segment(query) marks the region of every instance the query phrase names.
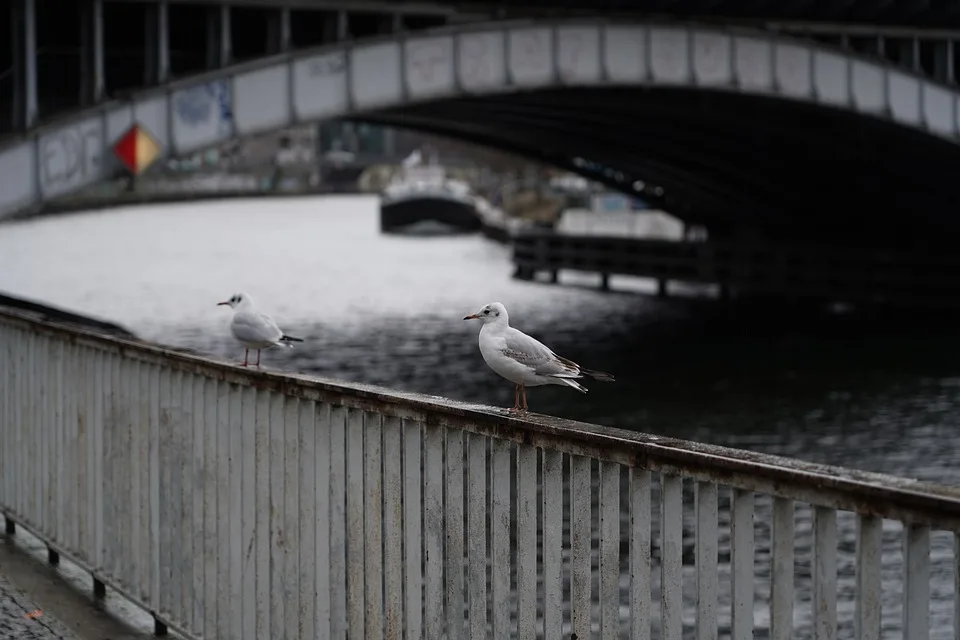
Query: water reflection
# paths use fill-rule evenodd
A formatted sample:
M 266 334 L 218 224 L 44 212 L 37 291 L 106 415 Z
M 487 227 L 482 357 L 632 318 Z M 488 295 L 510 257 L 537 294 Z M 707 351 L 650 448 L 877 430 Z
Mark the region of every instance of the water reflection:
M 895 322 L 825 317 L 816 313 L 758 307 L 732 313 L 710 305 L 603 293 L 584 287 L 555 287 L 511 280 L 508 249 L 476 237 L 416 239 L 380 236 L 374 199 L 348 198 L 237 201 L 136 208 L 30 221 L 0 227 L 0 290 L 121 322 L 143 337 L 239 359 L 243 353 L 228 335 L 229 313 L 214 304 L 237 291 L 245 291 L 287 331 L 308 340 L 294 349 L 264 352 L 265 365 L 504 406 L 513 404 L 513 386 L 490 372 L 479 355 L 476 326 L 462 321 L 463 315 L 492 300 L 506 303 L 515 325 L 587 367 L 614 372 L 616 384 L 589 383 L 587 396 L 559 387 L 530 389 L 529 398 L 533 410 L 585 421 L 959 485 L 960 336 L 951 324 L 920 315 Z M 951 540 L 934 537 L 934 592 L 935 638 L 950 635 Z M 851 635 L 855 520 L 843 514 L 839 521 L 842 636 Z M 894 531 L 884 531 L 885 634 L 899 630 L 899 540 Z M 799 590 L 809 589 L 810 516 L 801 508 L 797 518 Z M 764 557 L 761 553 L 756 588 L 764 591 Z M 758 546 L 769 533 L 758 523 Z M 800 607 L 798 617 L 809 622 L 809 608 Z

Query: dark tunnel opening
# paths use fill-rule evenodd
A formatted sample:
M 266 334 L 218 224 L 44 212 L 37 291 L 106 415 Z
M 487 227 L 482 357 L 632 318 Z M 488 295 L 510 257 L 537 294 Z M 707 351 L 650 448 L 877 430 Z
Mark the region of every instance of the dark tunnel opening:
M 953 245 L 960 236 L 960 221 L 954 213 L 956 198 L 951 177 L 960 162 L 960 146 L 890 121 L 845 110 L 781 99 L 722 92 L 673 88 L 609 87 L 555 89 L 427 102 L 382 110 L 363 117 L 371 121 L 456 137 L 529 155 L 595 178 L 573 162 L 577 157 L 620 171 L 626 178 L 621 181 L 599 178 L 613 187 L 632 194 L 635 179 L 663 187 L 662 207 L 686 221 L 708 225 L 713 236 L 746 231 L 768 237 L 829 244 L 914 249 L 931 244 Z

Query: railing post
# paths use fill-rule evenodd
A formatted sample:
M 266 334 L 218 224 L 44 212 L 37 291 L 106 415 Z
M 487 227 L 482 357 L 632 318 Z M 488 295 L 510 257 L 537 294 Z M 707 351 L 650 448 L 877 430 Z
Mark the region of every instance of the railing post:
M 36 17 L 35 0 L 24 0 L 24 62 L 25 86 L 24 124 L 26 129 L 30 129 L 35 125 L 38 118 L 37 48 L 36 43 Z

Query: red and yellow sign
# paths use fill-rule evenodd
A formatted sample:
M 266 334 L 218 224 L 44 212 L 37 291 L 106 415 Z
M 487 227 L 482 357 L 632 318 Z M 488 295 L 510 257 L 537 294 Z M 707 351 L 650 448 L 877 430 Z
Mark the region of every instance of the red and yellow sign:
M 135 124 L 116 142 L 113 148 L 115 154 L 134 175 L 138 175 L 148 168 L 160 156 L 161 148 L 159 144 L 149 132 Z

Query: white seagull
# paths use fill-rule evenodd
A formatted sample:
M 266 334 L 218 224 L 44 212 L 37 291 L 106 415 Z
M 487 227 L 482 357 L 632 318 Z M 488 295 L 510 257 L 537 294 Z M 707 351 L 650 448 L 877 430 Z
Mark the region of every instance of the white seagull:
M 250 297 L 244 293 L 236 293 L 227 301 L 219 302 L 217 306 L 226 305 L 234 309 L 234 313 L 230 327 L 233 335 L 245 348 L 245 358 L 242 366 L 248 366 L 248 360 L 249 350 L 256 349 L 257 353 L 256 367 L 260 367 L 260 351 L 271 346 L 282 346 L 293 347 L 292 342 L 303 342 L 302 339 L 286 335 L 282 332 L 271 317 L 256 310 Z
M 522 393 L 524 412 L 528 409 L 525 387 L 539 386 L 551 384 L 569 386 L 583 393 L 588 390 L 575 380 L 586 376 L 605 382 L 614 381 L 614 376 L 604 372 L 585 369 L 572 361 L 559 356 L 539 341 L 510 326 L 507 310 L 502 303 L 495 302 L 486 305 L 476 313 L 465 316 L 463 320 L 480 319 L 483 323 L 479 335 L 479 346 L 483 359 L 493 371 L 516 384 L 514 412 L 520 410 L 520 398 Z

